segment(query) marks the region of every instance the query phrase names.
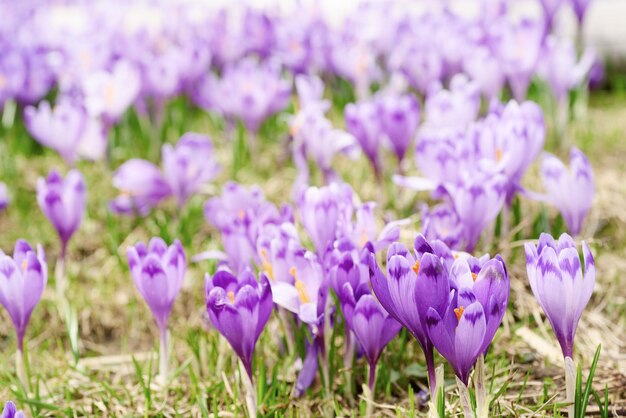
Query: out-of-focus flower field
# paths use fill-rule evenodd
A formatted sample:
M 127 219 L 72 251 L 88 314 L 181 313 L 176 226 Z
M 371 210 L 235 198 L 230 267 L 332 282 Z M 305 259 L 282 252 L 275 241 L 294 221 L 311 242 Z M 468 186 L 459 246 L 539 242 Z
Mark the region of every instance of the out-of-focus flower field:
M 609 417 L 626 415 L 626 227 L 626 163 L 626 78 L 620 64 L 606 60 L 583 35 L 593 0 L 370 1 L 334 7 L 328 2 L 303 1 L 224 5 L 190 1 L 0 1 L 0 408 L 3 418 L 26 416 L 92 416 L 313 417 L 322 416 Z M 563 19 L 575 21 L 578 37 L 564 36 Z

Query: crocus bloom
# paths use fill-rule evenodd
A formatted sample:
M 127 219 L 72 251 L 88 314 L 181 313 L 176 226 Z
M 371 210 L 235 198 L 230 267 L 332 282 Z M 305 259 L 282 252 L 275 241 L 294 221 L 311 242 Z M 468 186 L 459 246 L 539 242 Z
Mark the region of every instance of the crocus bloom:
M 180 291 L 186 270 L 186 257 L 182 246 L 178 240 L 169 246 L 160 238 L 156 237 L 151 239 L 147 247 L 141 242 L 126 249 L 130 272 L 136 287 L 150 308 L 160 331 L 160 358 L 159 373 L 162 380 L 167 381 L 168 374 L 167 335 L 167 325 L 174 301 Z
M 435 308 L 429 308 L 426 320 L 429 336 L 437 349 L 448 361 L 461 381 L 467 386 L 470 372 L 479 356 L 485 354 L 501 322 L 507 307 L 510 293 L 510 283 L 507 271 L 502 259 L 499 255 L 488 261 L 476 259 L 470 256 L 457 258 L 450 271 L 450 280 L 453 291 L 449 304 L 443 317 Z
M 255 345 L 267 322 L 272 311 L 272 292 L 267 277 L 262 274 L 258 283 L 252 272 L 247 269 L 236 276 L 225 270 L 219 270 L 212 278 L 207 274 L 205 278 L 207 311 L 214 326 L 228 341 L 242 363 L 251 381 L 252 379 L 252 362 Z
M 371 163 L 377 176 L 380 176 L 380 170 L 379 151 L 382 135 L 382 130 L 381 121 L 379 115 L 379 107 L 376 99 L 369 99 L 355 104 L 348 104 L 345 108 L 344 114 L 347 131 L 354 136 L 359 143 L 363 151 Z
M 403 326 L 386 312 L 378 301 L 368 292 L 360 294 L 355 294 L 350 283 L 345 283 L 344 288 L 342 293 L 343 299 L 342 309 L 347 323 L 349 327 L 354 333 L 368 361 L 370 369 L 369 382 L 370 390 L 373 390 L 375 381 L 375 371 L 378 360 L 384 348 L 397 334 Z
M 490 223 L 494 221 L 503 206 L 505 199 L 505 194 L 506 178 L 502 175 L 479 175 L 473 178 L 469 178 L 466 182 L 458 184 L 445 186 L 446 192 L 465 230 L 464 239 L 466 251 L 471 252 L 475 247 L 483 231 Z
M 565 358 L 573 358 L 574 338 L 578 322 L 592 294 L 595 282 L 595 266 L 593 256 L 587 244 L 583 240 L 582 247 L 584 262 L 584 273 L 582 268 L 578 251 L 574 242 L 568 234 L 562 234 L 557 243 L 551 235 L 543 233 L 540 237 L 538 245 L 530 243 L 525 244 L 528 277 L 533 293 L 551 324 Z
M 25 124 L 30 134 L 41 144 L 55 150 L 65 159 L 68 164 L 73 164 L 78 155 L 77 150 L 84 131 L 87 119 L 85 110 L 81 107 L 74 104 L 66 100 L 62 100 L 52 108 L 48 102 L 44 101 L 36 108 L 29 106 L 25 108 L 24 113 Z
M 108 123 L 112 123 L 118 120 L 132 103 L 136 100 L 141 88 L 141 79 L 139 71 L 129 62 L 125 60 L 120 60 L 115 63 L 110 71 L 101 70 L 85 77 L 83 83 L 83 90 L 85 94 L 85 106 L 87 110 L 92 116 L 103 117 Z
M 464 128 L 470 123 L 476 119 L 480 109 L 480 98 L 481 100 L 479 85 L 475 82 L 469 79 L 464 75 L 460 74 L 453 77 L 448 90 L 444 89 L 440 85 L 432 87 L 427 96 L 425 104 L 425 123 L 433 127 L 449 127 Z
M 315 254 L 307 251 L 301 251 L 296 253 L 292 259 L 293 264 L 288 271 L 291 276 L 291 281 L 276 281 L 272 283 L 272 291 L 274 303 L 298 315 L 299 319 L 308 324 L 316 324 L 320 316 L 319 312 L 322 307 L 320 301 L 320 292 L 325 290 L 326 286 L 324 271 Z
M 462 245 L 464 230 L 458 216 L 452 207 L 449 204 L 441 203 L 430 210 L 425 203 L 422 207 L 422 231 L 427 240 L 439 240 L 443 242 L 451 249 L 460 249 Z
M 234 182 L 228 182 L 223 188 L 222 196 L 212 198 L 207 201 L 204 208 L 205 219 L 211 225 L 220 230 L 223 246 L 228 257 L 229 265 L 234 271 L 239 272 L 245 267 L 251 267 L 251 263 L 259 261 L 257 253 L 257 241 L 264 226 L 272 224 L 278 225 L 292 220 L 291 210 L 285 205 L 279 212 L 276 206 L 266 200 L 261 190 L 258 186 L 246 188 Z
M 571 5 L 578 20 L 579 26 L 582 26 L 588 7 L 592 0 L 570 0 Z
M 177 240 L 169 246 L 160 238 L 156 237 L 151 239 L 147 247 L 141 242 L 134 246 L 129 247 L 127 251 L 129 266 L 133 280 L 138 290 L 150 308 L 161 331 L 166 329 L 173 303 L 180 290 L 186 270 L 186 257 L 181 243 Z
M 382 130 L 387 137 L 400 163 L 403 159 L 410 142 L 414 136 L 420 120 L 419 104 L 415 96 L 408 94 L 404 95 L 390 95 L 386 96 L 381 99 L 381 116 Z
M 116 171 L 113 176 L 113 186 L 119 190 L 120 194 L 117 198 L 110 202 L 110 209 L 115 213 L 127 215 L 138 215 L 145 216 L 162 200 L 171 194 L 171 188 L 163 176 L 158 167 L 147 161 L 140 159 L 130 159 L 121 165 Z
M 46 179 L 39 178 L 37 184 L 37 197 L 38 203 L 41 209 L 56 230 L 61 240 L 61 257 L 64 257 L 68 242 L 80 225 L 84 212 L 86 204 L 86 189 L 83 177 L 79 171 L 74 169 L 69 171 L 65 179 L 55 170 L 51 171 Z
M 221 169 L 220 165 L 216 161 L 212 142 L 208 136 L 190 132 L 183 135 L 174 148 L 169 144 L 164 145 L 162 151 L 163 168 L 166 179 L 173 194 L 177 199 L 179 206 L 183 206 L 189 197 L 195 193 L 205 184 L 215 178 Z
M 1 414 L 0 413 L 0 418 L 24 418 L 24 414 L 23 411 L 17 409 L 15 405 L 12 401 L 8 401 L 5 405 L 3 410 Z
M 580 234 L 583 222 L 592 205 L 595 192 L 593 171 L 587 158 L 577 147 L 572 147 L 570 154 L 570 165 L 569 169 L 554 155 L 546 153 L 541 161 L 541 175 L 546 193 L 545 200 L 557 208 L 561 213 L 570 232 L 574 235 Z
M 399 243 L 395 243 L 390 246 L 387 253 L 387 276 L 383 273 L 379 267 L 373 254 L 370 259 L 370 276 L 372 288 L 377 298 L 388 313 L 405 327 L 417 340 L 425 354 L 429 377 L 431 393 L 435 394 L 436 384 L 432 342 L 428 335 L 426 325 L 426 314 L 431 307 L 442 316 L 447 308 L 450 291 L 447 270 L 442 259 L 422 236 L 418 235 L 415 244 L 415 253 L 411 254 L 405 246 Z
M 22 352 L 23 344 L 23 338 L 33 310 L 41 298 L 47 283 L 48 270 L 43 248 L 39 245 L 36 252 L 26 241 L 18 240 L 15 245 L 13 257 L 6 255 L 0 250 L 0 303 L 4 306 L 12 320 L 16 331 L 18 352 Z
M 338 237 L 339 222 L 351 219 L 353 210 L 353 192 L 349 185 L 343 184 L 333 183 L 328 186 L 320 188 L 314 187 L 310 187 L 303 192 L 298 201 L 298 207 L 302 223 L 309 235 L 318 254 L 324 254 L 327 247 L 330 244 Z
M 10 200 L 9 198 L 6 184 L 2 182 L 0 182 L 0 212 L 5 209 L 8 205 Z

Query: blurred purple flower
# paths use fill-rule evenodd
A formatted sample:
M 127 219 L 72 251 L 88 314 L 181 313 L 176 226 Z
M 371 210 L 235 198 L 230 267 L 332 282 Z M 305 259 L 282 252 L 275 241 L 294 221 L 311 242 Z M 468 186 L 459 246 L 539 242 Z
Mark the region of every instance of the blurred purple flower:
M 36 253 L 25 240 L 17 240 L 12 257 L 5 255 L 0 249 L 0 303 L 4 306 L 12 320 L 17 336 L 17 347 L 20 353 L 23 348 L 23 338 L 33 310 L 39 301 L 47 284 L 48 270 L 43 248 L 38 244 Z
M 117 121 L 132 104 L 137 98 L 140 92 L 141 84 L 140 72 L 129 62 L 125 60 L 120 60 L 113 65 L 110 71 L 101 70 L 93 73 L 84 78 L 82 88 L 85 95 L 84 101 L 86 108 L 90 115 L 97 117 L 103 117 L 109 124 Z
M 458 216 L 452 207 L 447 203 L 441 203 L 430 210 L 425 203 L 422 207 L 422 211 L 421 215 L 422 221 L 422 231 L 427 240 L 439 240 L 443 242 L 451 249 L 461 249 L 464 238 L 464 230 Z
M 570 154 L 570 167 L 568 168 L 554 155 L 545 153 L 541 163 L 541 174 L 544 187 L 546 191 L 545 200 L 550 204 L 556 207 L 561 213 L 570 232 L 574 235 L 580 234 L 584 220 L 592 206 L 595 193 L 594 178 L 592 168 L 586 156 L 577 147 L 572 147 Z
M 0 418 L 24 418 L 24 414 L 23 411 L 17 409 L 15 405 L 12 401 L 7 401 L 4 406 L 4 408 L 1 414 L 0 413 Z
M 228 341 L 242 362 L 251 381 L 253 379 L 252 366 L 253 355 L 256 343 L 266 324 L 272 312 L 272 291 L 265 275 L 260 275 L 260 282 L 257 282 L 252 272 L 246 269 L 236 276 L 225 270 L 216 272 L 213 277 L 205 275 L 206 301 L 207 311 L 214 326 Z
M 0 183 L 0 212 L 4 210 L 7 207 L 10 202 L 10 200 L 7 187 L 5 183 L 1 182 Z
M 385 95 L 380 99 L 381 127 L 382 131 L 389 140 L 399 162 L 401 163 L 405 155 L 407 149 L 414 136 L 420 121 L 419 104 L 415 96 L 410 94 L 403 95 Z
M 562 234 L 557 243 L 551 235 L 542 233 L 537 246 L 531 243 L 525 243 L 528 277 L 533 293 L 551 324 L 562 350 L 564 358 L 572 358 L 576 328 L 583 311 L 592 296 L 595 280 L 595 269 L 594 258 L 587 244 L 583 240 L 582 245 L 584 264 L 584 276 L 578 251 L 574 242 L 568 234 Z
M 190 132 L 185 134 L 180 138 L 175 147 L 169 144 L 163 145 L 162 154 L 163 168 L 166 180 L 169 184 L 172 193 L 176 198 L 180 207 L 184 206 L 187 200 L 204 185 L 214 179 L 222 168 L 216 161 L 212 142 L 208 136 Z
M 37 200 L 40 208 L 56 230 L 61 241 L 61 258 L 64 258 L 68 242 L 80 225 L 84 214 L 86 203 L 86 188 L 83 176 L 79 171 L 74 169 L 68 172 L 64 179 L 56 170 L 52 170 L 48 175 L 46 179 L 39 178 L 37 184 Z
M 205 220 L 211 225 L 220 230 L 224 249 L 228 257 L 229 264 L 234 271 L 239 272 L 245 267 L 250 267 L 252 262 L 258 263 L 257 241 L 264 226 L 271 224 L 278 225 L 292 220 L 291 209 L 285 206 L 280 211 L 271 203 L 265 199 L 261 190 L 257 186 L 247 189 L 234 182 L 228 182 L 224 187 L 221 197 L 213 197 L 206 202 L 204 209 Z
M 113 186 L 120 191 L 120 195 L 110 202 L 110 208 L 114 213 L 126 215 L 136 215 L 145 216 L 161 201 L 172 194 L 171 188 L 157 166 L 147 161 L 140 159 L 130 159 L 121 165 L 115 172 L 113 176 Z
M 576 16 L 578 21 L 579 27 L 581 27 L 583 23 L 589 6 L 592 0 L 570 0 L 571 5 Z
M 29 132 L 39 143 L 56 151 L 63 157 L 68 164 L 72 165 L 78 156 L 77 151 L 80 142 L 84 131 L 87 119 L 85 111 L 82 107 L 73 104 L 65 100 L 56 104 L 52 109 L 47 101 L 40 102 L 38 109 L 32 106 L 25 107 L 24 116 L 26 126 Z
M 480 94 L 479 85 L 474 81 L 468 79 L 466 75 L 458 74 L 451 79 L 449 89 L 443 89 L 441 85 L 433 86 L 429 91 L 426 98 L 424 110 L 425 116 L 425 123 L 430 127 L 442 128 L 443 127 L 458 128 L 463 129 L 477 118 L 480 108 L 480 102 L 481 98 Z
M 308 233 L 318 254 L 323 255 L 329 244 L 331 244 L 338 236 L 343 221 L 344 226 L 347 220 L 351 219 L 354 208 L 353 201 L 353 191 L 349 185 L 336 183 L 333 183 L 328 186 L 320 188 L 314 187 L 310 187 L 303 192 L 298 200 L 298 208 L 302 224 Z
M 228 118 L 241 120 L 249 131 L 256 133 L 262 123 L 271 115 L 281 110 L 288 104 L 291 94 L 291 86 L 286 80 L 281 78 L 279 67 L 269 62 L 257 64 L 253 59 L 247 58 L 234 65 L 229 65 L 224 68 L 221 79 L 214 94 L 217 99 L 214 102 L 222 113 Z
M 351 103 L 346 106 L 344 111 L 344 115 L 347 131 L 354 136 L 359 143 L 363 151 L 371 163 L 378 179 L 381 175 L 381 171 L 379 155 L 379 151 L 383 134 L 381 122 L 379 105 L 376 99 L 369 99 L 356 103 Z
M 147 247 L 141 242 L 134 246 L 130 246 L 127 250 L 127 257 L 131 274 L 136 287 L 152 311 L 155 320 L 162 334 L 166 331 L 169 318 L 174 301 L 180 291 L 186 270 L 186 257 L 182 246 L 178 240 L 169 246 L 160 238 L 156 237 L 151 239 Z

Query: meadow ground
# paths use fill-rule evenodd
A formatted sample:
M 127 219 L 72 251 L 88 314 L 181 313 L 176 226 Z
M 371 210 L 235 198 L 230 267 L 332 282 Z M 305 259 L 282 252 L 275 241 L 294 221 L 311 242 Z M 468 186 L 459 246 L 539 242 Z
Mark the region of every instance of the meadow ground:
M 0 248 L 9 253 L 17 237 L 45 246 L 51 275 L 43 300 L 33 314 L 26 338 L 31 391 L 21 388 L 14 374 L 15 339 L 10 321 L 4 310 L 0 315 L 0 400 L 13 399 L 33 416 L 211 416 L 244 416 L 244 403 L 235 376 L 236 358 L 219 334 L 207 326 L 203 274 L 215 268 L 211 262 L 191 263 L 170 321 L 174 377 L 165 391 L 152 379 L 157 366 L 157 333 L 150 313 L 132 283 L 125 256 L 127 246 L 157 235 L 169 241 L 180 238 L 188 255 L 220 247 L 219 234 L 205 223 L 201 207 L 208 196 L 219 194 L 223 183 L 232 177 L 245 184 L 259 184 L 269 199 L 278 204 L 288 200 L 296 173 L 286 148 L 287 128 L 284 120 L 274 118 L 262 128 L 256 151 L 233 154 L 233 145 L 226 140 L 222 121 L 177 101 L 169 106 L 161 130 L 131 113 L 113 132 L 109 162 L 78 163 L 88 186 L 88 208 L 83 224 L 70 243 L 67 269 L 70 284 L 67 296 L 75 311 L 79 335 L 77 364 L 71 348 L 66 323 L 57 309 L 53 272 L 59 249 L 56 234 L 37 206 L 35 189 L 37 178 L 52 168 L 67 170 L 61 158 L 32 141 L 19 121 L 0 128 L 0 177 L 10 188 L 13 202 L 0 217 Z M 603 346 L 593 386 L 601 396 L 607 386 L 613 416 L 626 415 L 626 235 L 626 98 L 623 93 L 593 93 L 586 117 L 573 119 L 567 136 L 588 155 L 595 170 L 597 197 L 582 236 L 591 244 L 596 258 L 597 280 L 595 292 L 578 328 L 576 356 L 586 374 L 598 344 Z M 482 241 L 478 251 L 500 252 L 506 261 L 512 280 L 511 304 L 486 360 L 494 416 L 555 416 L 564 391 L 561 355 L 549 326 L 527 285 L 523 241 L 543 230 L 560 233 L 562 225 L 553 209 L 523 198 L 515 206 L 514 224 L 509 233 Z M 201 196 L 195 196 L 180 214 L 170 201 L 144 219 L 118 218 L 108 212 L 107 203 L 116 193 L 111 184 L 112 172 L 127 158 L 140 157 L 158 161 L 162 141 L 174 142 L 186 131 L 210 132 L 224 168 L 219 180 Z M 319 416 L 330 410 L 338 416 L 358 416 L 365 410 L 360 388 L 366 377 L 365 362 L 357 361 L 353 370 L 345 370 L 340 352 L 329 353 L 335 393 L 329 400 L 318 381 L 300 400 L 292 397 L 296 369 L 293 354 L 280 354 L 278 322 L 272 318 L 257 347 L 254 370 L 259 384 L 260 413 L 265 416 Z M 413 416 L 427 413 L 421 402 L 426 376 L 423 358 L 416 342 L 404 331 L 386 349 L 380 362 L 376 397 L 379 416 Z M 355 162 L 341 159 L 338 171 L 364 201 L 382 197 L 381 212 L 389 219 L 411 216 L 412 223 L 403 229 L 402 240 L 409 244 L 419 227 L 419 204 L 429 196 L 400 189 L 387 180 L 380 190 L 364 157 Z M 447 368 L 448 415 L 460 414 L 453 376 Z M 536 163 L 525 178 L 529 188 L 539 189 Z M 547 148 L 568 159 L 565 148 L 557 149 L 552 139 Z M 405 161 L 408 173 L 415 172 L 413 161 Z M 592 403 L 588 414 L 595 414 L 599 408 Z M 342 331 L 337 330 L 336 341 L 340 347 Z

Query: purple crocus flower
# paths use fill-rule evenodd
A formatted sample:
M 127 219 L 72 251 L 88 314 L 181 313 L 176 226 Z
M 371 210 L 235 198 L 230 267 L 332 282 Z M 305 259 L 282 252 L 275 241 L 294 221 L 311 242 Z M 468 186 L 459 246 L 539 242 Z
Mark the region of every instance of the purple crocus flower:
M 461 73 L 451 78 L 449 90 L 443 89 L 441 85 L 433 86 L 428 93 L 424 108 L 425 112 L 425 122 L 428 126 L 435 127 L 447 127 L 464 129 L 469 124 L 475 120 L 479 112 L 481 99 L 479 85 Z
M 42 101 L 37 109 L 31 106 L 26 107 L 24 111 L 24 117 L 26 126 L 30 134 L 41 144 L 57 151 L 65 160 L 68 164 L 72 165 L 78 156 L 77 150 L 86 124 L 87 119 L 85 110 L 81 107 L 74 104 L 67 100 L 62 100 L 52 108 L 47 101 Z
M 186 270 L 186 257 L 181 243 L 177 240 L 169 246 L 160 238 L 156 237 L 151 239 L 147 247 L 141 242 L 126 249 L 130 272 L 136 287 L 150 308 L 160 331 L 160 375 L 163 380 L 167 381 L 167 326 L 174 301 L 180 291 Z
M 570 165 L 569 169 L 554 155 L 545 153 L 541 163 L 541 174 L 544 187 L 547 193 L 545 197 L 546 201 L 557 208 L 561 213 L 570 232 L 574 235 L 580 234 L 584 220 L 592 206 L 595 192 L 593 171 L 587 158 L 577 147 L 572 147 L 570 154 Z
M 21 355 L 23 347 L 23 338 L 33 310 L 41 298 L 47 283 L 48 271 L 44 252 L 42 247 L 38 244 L 36 253 L 25 240 L 18 240 L 14 246 L 13 258 L 0 251 L 0 302 L 6 309 L 13 322 L 17 337 L 18 356 Z
M 422 207 L 422 231 L 426 239 L 431 240 L 439 240 L 443 242 L 451 249 L 460 249 L 463 243 L 464 231 L 463 225 L 461 224 L 458 216 L 452 207 L 446 203 L 441 203 L 430 210 L 425 203 Z
M 577 18 L 579 27 L 582 27 L 587 11 L 588 7 L 592 0 L 570 0 L 573 10 Z
M 80 225 L 85 210 L 86 202 L 86 189 L 83 177 L 79 171 L 74 169 L 69 171 L 65 179 L 55 170 L 50 171 L 46 179 L 39 178 L 37 184 L 37 201 L 42 211 L 55 228 L 61 241 L 61 258 L 65 257 L 67 245 L 70 239 Z
M 4 210 L 8 205 L 10 201 L 6 184 L 2 182 L 0 182 L 0 212 Z
M 449 199 L 464 228 L 465 248 L 468 252 L 473 251 L 483 231 L 490 223 L 494 221 L 504 204 L 506 187 L 506 178 L 502 175 L 478 175 L 472 178 L 467 178 L 465 183 L 445 186 L 445 193 Z
M 347 131 L 354 136 L 359 143 L 363 151 L 372 164 L 375 173 L 378 179 L 381 174 L 381 168 L 378 154 L 382 139 L 383 132 L 381 123 L 379 105 L 376 99 L 369 99 L 356 103 L 350 103 L 345 108 L 344 114 Z
M 188 198 L 199 190 L 205 184 L 215 178 L 221 169 L 220 165 L 215 160 L 215 155 L 212 142 L 208 136 L 190 132 L 183 135 L 174 148 L 169 144 L 165 144 L 162 150 L 163 170 L 167 181 L 173 194 L 176 198 L 180 207 L 184 205 Z
M 370 278 L 373 291 L 382 305 L 388 313 L 405 327 L 417 340 L 425 354 L 429 377 L 431 393 L 434 397 L 437 385 L 434 368 L 433 345 L 426 328 L 426 315 L 430 307 L 443 316 L 447 308 L 450 291 L 447 271 L 442 257 L 440 257 L 422 235 L 418 235 L 415 242 L 415 251 L 412 255 L 405 246 L 400 243 L 395 243 L 390 246 L 387 253 L 387 276 L 383 273 L 377 263 L 374 255 L 370 255 Z
M 453 289 L 449 304 L 443 317 L 435 308 L 429 308 L 426 320 L 429 335 L 435 347 L 448 361 L 463 384 L 467 387 L 470 372 L 479 357 L 485 354 L 501 322 L 507 307 L 510 293 L 510 282 L 504 262 L 499 255 L 489 261 L 479 260 L 472 257 L 459 257 L 450 270 L 450 282 Z
M 543 9 L 545 22 L 546 33 L 549 33 L 552 29 L 553 24 L 554 20 L 564 0 L 541 0 L 540 3 Z
M 377 363 L 383 350 L 390 341 L 396 336 L 403 326 L 385 311 L 379 302 L 368 292 L 364 294 L 355 294 L 350 284 L 346 282 L 342 294 L 343 298 L 342 309 L 348 325 L 356 337 L 362 350 L 368 361 L 370 370 L 369 375 L 369 387 L 372 392 L 374 389 Z
M 237 276 L 225 270 L 218 271 L 212 278 L 207 274 L 205 278 L 207 311 L 214 326 L 228 341 L 240 359 L 247 373 L 250 380 L 252 380 L 252 362 L 255 345 L 267 322 L 272 311 L 272 291 L 266 276 L 261 273 L 260 282 L 256 281 L 253 273 L 246 268 Z
M 24 414 L 23 411 L 17 409 L 15 405 L 12 401 L 8 401 L 5 405 L 3 410 L 1 414 L 0 413 L 0 418 L 24 418 Z
M 380 102 L 381 110 L 381 116 L 382 132 L 387 136 L 399 162 L 401 163 L 404 157 L 410 142 L 414 136 L 420 120 L 419 104 L 415 96 L 410 94 L 403 95 L 388 95 L 382 98 Z
M 204 208 L 205 219 L 211 225 L 220 230 L 224 249 L 228 257 L 229 265 L 234 271 L 239 272 L 245 267 L 250 267 L 252 262 L 258 262 L 257 241 L 264 226 L 271 224 L 277 225 L 293 220 L 290 208 L 284 206 L 280 211 L 271 203 L 266 200 L 261 190 L 257 185 L 248 189 L 234 182 L 228 182 L 223 188 L 222 196 L 212 198 L 207 201 Z
M 582 245 L 584 264 L 584 275 L 581 265 L 579 254 L 573 239 L 568 234 L 562 234 L 557 243 L 551 235 L 542 233 L 537 246 L 531 243 L 525 244 L 528 277 L 533 294 L 541 306 L 551 325 L 563 352 L 564 358 L 572 358 L 576 328 L 583 311 L 592 296 L 595 281 L 595 266 L 593 256 L 587 244 L 583 240 Z
M 161 201 L 171 194 L 171 188 L 163 176 L 158 167 L 147 161 L 140 159 L 130 159 L 121 165 L 116 171 L 113 176 L 113 186 L 119 190 L 120 194 L 117 198 L 110 202 L 110 209 L 115 213 L 127 215 L 136 215 L 145 216 Z
M 298 208 L 300 215 L 301 221 L 308 233 L 318 254 L 324 254 L 327 247 L 330 244 L 338 237 L 339 224 L 344 221 L 351 219 L 353 211 L 353 192 L 349 185 L 343 184 L 333 183 L 328 186 L 320 188 L 314 187 L 310 187 L 303 192 L 298 201 Z
M 504 71 L 510 85 L 514 98 L 519 102 L 523 101 L 526 97 L 529 84 L 535 72 L 544 36 L 544 28 L 541 22 L 527 19 L 523 19 L 518 24 L 509 24 L 505 26 L 500 44 L 500 54 L 504 65 Z

